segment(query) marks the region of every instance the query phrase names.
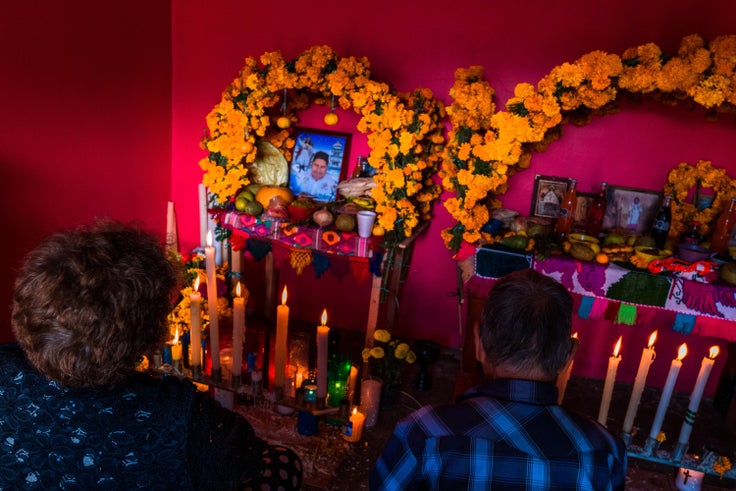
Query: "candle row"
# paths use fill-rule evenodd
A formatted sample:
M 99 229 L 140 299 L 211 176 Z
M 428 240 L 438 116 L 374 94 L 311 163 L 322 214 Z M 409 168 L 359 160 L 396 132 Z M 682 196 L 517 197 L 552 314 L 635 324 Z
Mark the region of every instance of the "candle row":
M 708 355 L 702 359 L 700 370 L 690 397 L 687 413 L 672 458 L 676 460 L 681 460 L 687 447 L 693 423 L 709 377 L 719 351 L 718 346 L 712 346 L 709 351 Z M 626 443 L 630 441 L 633 424 L 650 367 L 656 357 L 654 346 L 658 331 L 654 331 L 650 336 L 647 346 L 643 349 L 622 428 L 622 437 Z M 687 347 L 684 342 L 679 348 L 676 358 L 672 360 L 670 368 L 647 440 L 643 453 L 650 456 L 655 447 L 683 360 L 687 354 Z M 619 337 L 614 347 L 613 353 L 609 360 L 598 417 L 598 422 L 606 427 L 613 389 L 619 364 L 621 360 L 620 350 L 623 337 Z

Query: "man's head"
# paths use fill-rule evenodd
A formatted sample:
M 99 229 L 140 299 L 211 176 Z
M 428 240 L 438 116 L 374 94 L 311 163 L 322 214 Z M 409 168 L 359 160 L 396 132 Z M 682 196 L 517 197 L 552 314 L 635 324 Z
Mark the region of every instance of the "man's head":
M 176 292 L 178 276 L 176 268 L 166 257 L 162 244 L 156 237 L 139 229 L 112 222 L 102 222 L 92 227 L 84 227 L 51 235 L 27 255 L 15 282 L 12 324 L 16 338 L 34 367 L 50 378 L 68 387 L 114 385 L 128 376 L 140 356 L 156 347 L 167 334 L 166 320 L 171 308 L 172 293 Z
M 319 151 L 314 154 L 312 161 L 311 168 L 311 173 L 312 177 L 315 181 L 319 181 L 321 179 L 326 175 L 328 167 L 329 157 L 324 151 Z
M 510 377 L 552 381 L 570 359 L 576 345 L 571 338 L 572 298 L 568 291 L 558 282 L 531 269 L 525 269 L 510 274 L 498 280 L 487 297 L 478 333 L 478 357 L 488 371 L 500 373 Z

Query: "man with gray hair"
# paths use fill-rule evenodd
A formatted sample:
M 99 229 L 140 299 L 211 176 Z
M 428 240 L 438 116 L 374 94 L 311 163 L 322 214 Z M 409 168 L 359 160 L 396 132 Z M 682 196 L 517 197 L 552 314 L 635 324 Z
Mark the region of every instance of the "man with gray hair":
M 400 421 L 370 475 L 370 488 L 374 490 L 417 489 L 454 489 L 549 490 L 553 489 L 624 490 L 626 467 L 626 450 L 623 442 L 595 421 L 568 411 L 557 404 L 556 379 L 572 360 L 577 347 L 577 339 L 571 337 L 573 297 L 560 283 L 531 269 L 525 269 L 510 274 L 498 280 L 487 297 L 480 325 L 476 332 L 476 357 L 482 365 L 486 379 L 482 384 L 459 397 L 455 404 L 424 407 Z

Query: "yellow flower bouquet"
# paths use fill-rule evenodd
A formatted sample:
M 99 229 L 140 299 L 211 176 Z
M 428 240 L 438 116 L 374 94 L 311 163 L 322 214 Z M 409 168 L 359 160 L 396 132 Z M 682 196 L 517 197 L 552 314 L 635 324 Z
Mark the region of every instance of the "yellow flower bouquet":
M 402 377 L 401 370 L 403 362 L 413 364 L 416 360 L 416 355 L 407 343 L 392 338 L 390 332 L 384 329 L 377 329 L 374 334 L 374 339 L 377 343 L 371 348 L 364 348 L 362 353 L 363 361 L 370 363 L 370 375 L 381 379 L 386 386 L 400 386 L 402 383 Z

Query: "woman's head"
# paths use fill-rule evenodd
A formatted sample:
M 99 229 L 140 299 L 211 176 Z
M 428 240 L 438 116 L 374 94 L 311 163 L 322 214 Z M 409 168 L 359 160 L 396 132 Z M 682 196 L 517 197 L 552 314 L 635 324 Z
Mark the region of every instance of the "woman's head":
M 132 371 L 138 358 L 163 340 L 167 332 L 166 319 L 171 307 L 171 296 L 177 285 L 177 270 L 167 259 L 161 243 L 156 237 L 139 229 L 108 221 L 52 235 L 27 255 L 16 279 L 12 320 L 14 333 L 29 360 L 39 372 L 67 387 L 109 386 L 121 381 Z

